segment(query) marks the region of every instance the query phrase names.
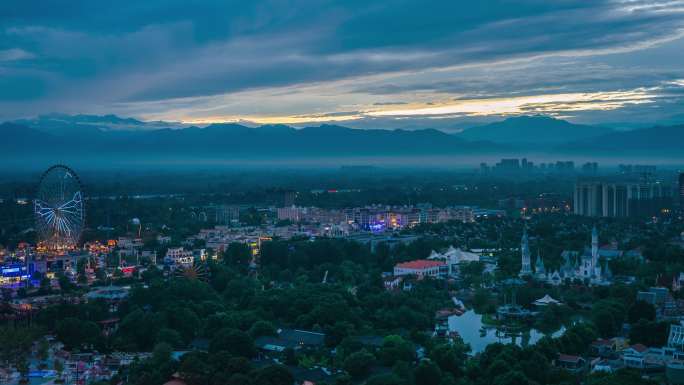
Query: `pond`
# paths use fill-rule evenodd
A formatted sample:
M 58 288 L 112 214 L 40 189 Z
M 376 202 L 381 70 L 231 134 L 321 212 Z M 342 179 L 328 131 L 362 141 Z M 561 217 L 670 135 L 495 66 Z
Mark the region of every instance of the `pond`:
M 476 313 L 472 310 L 468 310 L 462 316 L 453 316 L 449 317 L 448 322 L 449 330 L 458 332 L 465 343 L 470 344 L 472 354 L 480 353 L 490 344 L 499 342 L 505 344 L 514 343 L 520 346 L 526 346 L 534 344 L 547 335 L 535 329 L 524 329 L 516 336 L 511 336 L 504 333 L 494 327 L 487 327 L 483 330 L 482 315 Z M 551 334 L 552 337 L 560 337 L 566 329 L 562 326 L 559 330 Z

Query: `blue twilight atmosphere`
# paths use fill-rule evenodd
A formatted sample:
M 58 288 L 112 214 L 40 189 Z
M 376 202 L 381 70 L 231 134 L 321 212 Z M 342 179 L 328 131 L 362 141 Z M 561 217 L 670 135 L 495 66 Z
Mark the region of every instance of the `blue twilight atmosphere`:
M 684 385 L 684 0 L 0 0 L 0 385 Z
M 10 120 L 52 113 L 81 114 L 113 114 L 140 119 L 195 123 L 234 122 L 303 125 L 337 122 L 357 128 L 436 128 L 455 131 L 474 122 L 499 120 L 508 116 L 542 114 L 582 123 L 627 126 L 680 123 L 684 120 L 684 4 L 680 1 L 434 1 L 195 1 L 46 1 L 4 0 L 0 11 L 0 120 Z

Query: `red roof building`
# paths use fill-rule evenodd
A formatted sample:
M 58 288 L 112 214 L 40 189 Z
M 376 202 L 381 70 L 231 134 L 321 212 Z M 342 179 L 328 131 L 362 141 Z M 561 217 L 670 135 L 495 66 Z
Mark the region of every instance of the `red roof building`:
M 448 267 L 445 262 L 434 260 L 415 260 L 413 261 L 405 262 L 395 265 L 394 270 L 394 276 L 411 275 L 415 275 L 421 277 L 429 276 L 432 277 L 442 277 L 447 273 Z
M 558 358 L 555 362 L 556 366 L 563 368 L 570 371 L 577 372 L 582 370 L 586 362 L 583 358 L 579 356 L 563 354 L 559 354 Z

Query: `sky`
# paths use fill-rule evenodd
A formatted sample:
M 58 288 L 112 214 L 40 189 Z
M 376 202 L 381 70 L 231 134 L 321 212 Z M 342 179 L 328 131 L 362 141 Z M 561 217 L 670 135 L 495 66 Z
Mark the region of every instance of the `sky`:
M 450 128 L 517 115 L 544 114 L 581 123 L 604 124 L 667 124 L 684 122 L 684 0 L 525 0 L 441 1 L 295 0 L 267 1 L 105 0 L 3 0 L 0 6 L 0 121 L 54 113 L 114 114 L 146 120 L 178 121 L 197 124 L 214 122 L 283 123 L 295 125 L 334 123 L 363 128 Z

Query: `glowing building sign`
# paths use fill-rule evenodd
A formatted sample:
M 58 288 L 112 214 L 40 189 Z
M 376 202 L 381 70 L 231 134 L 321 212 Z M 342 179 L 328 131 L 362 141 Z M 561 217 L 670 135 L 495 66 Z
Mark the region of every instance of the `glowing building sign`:
M 4 278 L 27 278 L 28 276 L 27 270 L 25 265 L 20 264 L 14 264 L 10 265 L 0 267 L 0 275 Z

